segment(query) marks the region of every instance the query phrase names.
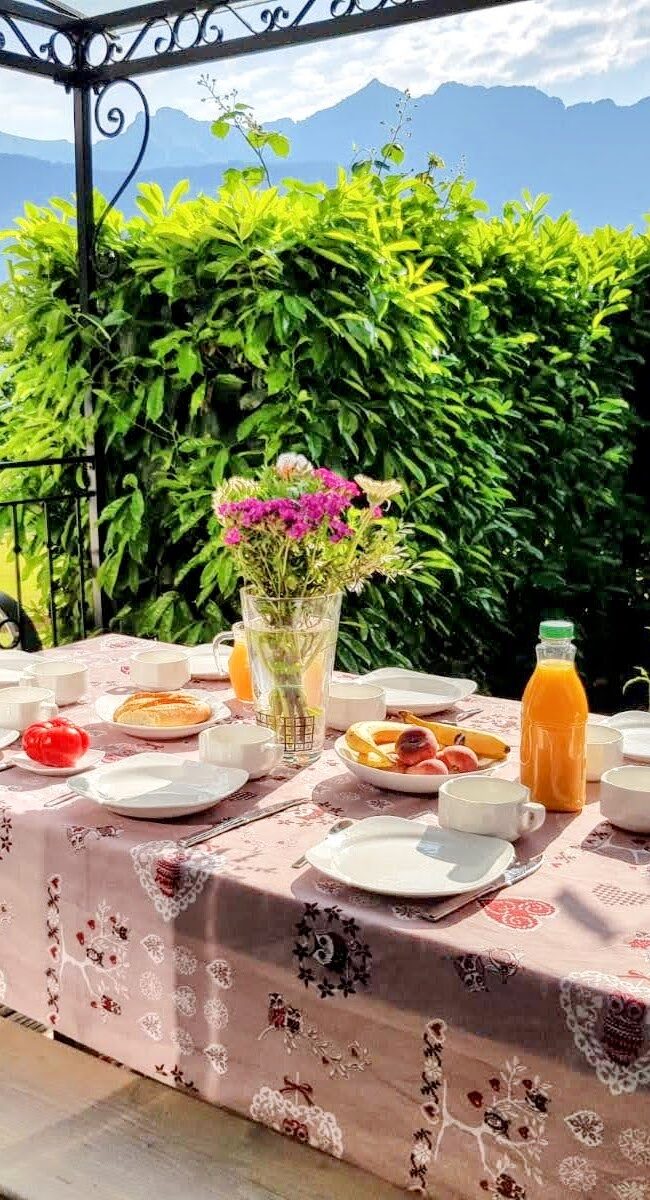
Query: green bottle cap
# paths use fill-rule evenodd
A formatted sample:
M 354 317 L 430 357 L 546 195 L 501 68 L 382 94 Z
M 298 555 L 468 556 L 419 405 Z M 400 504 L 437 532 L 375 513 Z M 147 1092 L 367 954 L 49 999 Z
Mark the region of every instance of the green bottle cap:
M 542 640 L 571 640 L 574 635 L 574 624 L 570 620 L 545 620 L 540 623 L 539 630 L 539 635 Z

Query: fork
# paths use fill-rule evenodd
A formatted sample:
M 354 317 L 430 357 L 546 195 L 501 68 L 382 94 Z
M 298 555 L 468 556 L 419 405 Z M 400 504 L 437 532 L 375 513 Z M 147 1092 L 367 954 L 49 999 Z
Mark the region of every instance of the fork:
M 53 797 L 45 801 L 43 807 L 54 808 L 64 804 L 77 797 L 78 793 L 69 788 L 67 791 L 55 797 Z

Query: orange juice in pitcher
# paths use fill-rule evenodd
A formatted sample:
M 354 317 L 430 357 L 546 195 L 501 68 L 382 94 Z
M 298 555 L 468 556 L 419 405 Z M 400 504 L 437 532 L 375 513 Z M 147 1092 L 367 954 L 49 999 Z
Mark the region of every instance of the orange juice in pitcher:
M 574 627 L 570 621 L 549 620 L 540 623 L 537 665 L 526 687 L 522 701 L 521 782 L 530 788 L 533 799 L 552 811 L 573 812 L 582 810 L 586 796 L 586 762 L 585 731 L 588 713 L 587 697 L 575 667 Z

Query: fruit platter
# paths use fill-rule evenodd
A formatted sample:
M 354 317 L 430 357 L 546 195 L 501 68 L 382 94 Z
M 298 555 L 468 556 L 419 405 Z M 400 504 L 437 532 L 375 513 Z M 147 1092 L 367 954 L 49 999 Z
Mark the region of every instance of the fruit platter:
M 469 775 L 489 772 L 506 761 L 510 748 L 503 739 L 484 731 L 440 722 L 426 721 L 410 713 L 401 713 L 402 721 L 366 721 L 353 724 L 335 743 L 335 751 L 345 766 L 360 779 L 382 789 L 412 794 L 435 794 L 444 780 L 450 776 Z

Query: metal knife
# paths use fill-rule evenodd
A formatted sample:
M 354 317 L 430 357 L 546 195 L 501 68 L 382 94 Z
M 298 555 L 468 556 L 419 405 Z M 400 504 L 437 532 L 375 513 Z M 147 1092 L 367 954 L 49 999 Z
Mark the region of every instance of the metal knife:
M 243 814 L 223 820 L 194 834 L 179 839 L 178 846 L 183 849 L 187 849 L 218 836 L 222 834 L 284 811 L 288 809 L 311 801 L 309 796 L 296 799 L 279 801 L 264 808 L 258 808 L 250 810 Z
M 544 854 L 541 854 L 523 863 L 515 861 L 498 879 L 487 887 L 475 891 L 461 894 L 441 903 L 432 914 L 421 914 L 426 921 L 436 922 L 473 902 L 478 899 L 508 887 L 533 874 L 540 868 L 544 860 Z

